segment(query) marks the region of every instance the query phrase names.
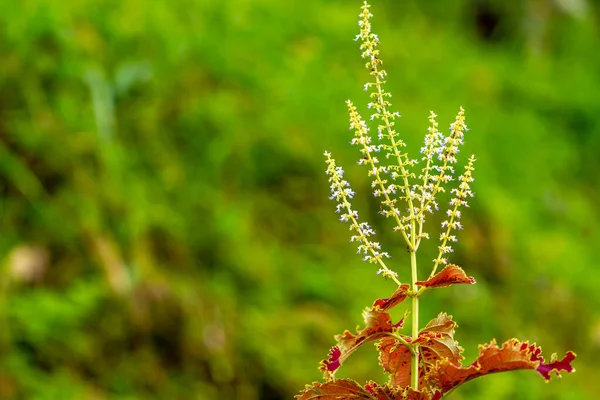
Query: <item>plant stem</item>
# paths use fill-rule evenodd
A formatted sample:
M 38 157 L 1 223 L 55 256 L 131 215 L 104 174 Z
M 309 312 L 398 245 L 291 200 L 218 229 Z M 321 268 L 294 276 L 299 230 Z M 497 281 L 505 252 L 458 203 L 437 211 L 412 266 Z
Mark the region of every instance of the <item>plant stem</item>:
M 410 252 L 411 256 L 411 263 L 412 281 L 413 291 L 415 294 L 412 298 L 412 340 L 414 341 L 418 338 L 419 328 L 419 298 L 417 294 L 418 292 L 416 283 L 418 279 L 417 274 L 417 270 L 416 249 L 414 249 Z M 414 352 L 411 361 L 411 368 L 412 388 L 417 391 L 419 387 L 419 355 L 420 353 L 418 343 L 413 346 Z
M 407 348 L 413 357 L 415 353 L 414 352 L 413 346 L 409 343 L 401 336 L 396 334 L 390 333 L 385 333 L 388 335 L 394 338 L 400 342 L 405 346 L 407 347 Z

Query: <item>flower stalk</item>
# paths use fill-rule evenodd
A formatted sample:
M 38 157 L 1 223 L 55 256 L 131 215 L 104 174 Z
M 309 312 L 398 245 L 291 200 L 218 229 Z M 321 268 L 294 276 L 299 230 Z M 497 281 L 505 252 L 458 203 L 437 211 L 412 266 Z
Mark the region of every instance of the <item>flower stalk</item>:
M 439 400 L 464 382 L 486 374 L 519 369 L 534 369 L 549 381 L 551 372 L 574 372 L 571 362 L 576 356 L 570 351 L 560 360 L 554 355 L 548 363 L 543 359 L 540 347 L 513 338 L 499 346 L 494 342 L 480 346 L 480 355 L 474 363 L 462 367 L 462 349 L 454 338 L 455 323 L 449 315 L 442 313 L 420 328 L 419 303 L 425 290 L 459 284 L 475 284 L 475 279 L 466 275 L 462 268 L 449 263 L 448 257 L 453 251 L 452 245 L 458 240 L 456 232 L 461 229 L 461 209 L 467 206 L 471 197 L 475 156 L 469 158 L 462 174 L 455 178 L 455 168 L 467 128 L 464 111 L 461 106 L 446 136 L 440 132 L 436 114 L 431 112 L 420 160 L 411 160 L 405 150 L 406 146 L 395 127 L 400 113 L 392 111 L 391 95 L 385 88 L 387 73 L 382 67 L 378 36 L 371 31 L 369 6 L 365 0 L 359 16 L 360 33 L 356 37 L 371 80 L 363 86 L 369 97 L 368 108 L 372 110 L 370 122 L 376 129 L 378 142 L 374 143 L 370 133 L 371 129 L 351 100 L 346 101 L 351 129 L 355 133 L 350 144 L 358 147 L 360 155 L 358 164 L 367 168 L 373 194 L 381 203 L 380 214 L 394 221 L 394 232 L 400 232 L 400 241 L 410 254 L 410 284 L 402 282 L 397 272 L 387 266 L 390 256 L 374 238 L 376 233 L 367 222 L 361 221 L 351 202 L 355 194 L 344 177 L 344 172 L 329 152 L 325 153 L 332 200 L 336 201 L 340 220 L 349 224 L 350 240 L 355 244 L 364 261 L 378 265 L 377 273 L 398 285 L 391 296 L 379 299 L 363 311 L 365 326 L 354 333 L 348 331 L 336 336 L 337 343 L 320 365 L 327 382 L 308 385 L 297 398 L 301 400 L 336 398 L 362 398 Z M 360 345 L 376 340 L 380 364 L 391 378 L 384 386 L 369 381 L 364 387 L 349 379 L 335 379 L 335 372 Z M 441 229 L 437 257 L 432 260 L 431 271 L 426 282 L 418 279 L 418 251 L 423 240 L 431 236 L 425 231 L 427 215 L 439 210 L 438 195 L 448 190 L 451 197 Z M 388 311 L 409 298 L 411 302 L 410 311 L 395 325 Z M 399 333 L 409 313 L 411 317 L 411 335 Z M 417 176 L 414 168 L 420 164 L 422 168 Z
M 420 183 L 410 184 L 418 176 L 412 171 L 419 161 L 411 159 L 404 149 L 406 145 L 394 127 L 401 114 L 392 111 L 391 95 L 385 88 L 387 73 L 383 68 L 379 48 L 379 37 L 371 31 L 369 4 L 365 2 L 362 7 L 359 22 L 360 31 L 355 40 L 360 41 L 361 57 L 366 60 L 365 66 L 371 78 L 363 87 L 370 94 L 367 107 L 373 111 L 370 117 L 376 127 L 379 142 L 375 145 L 370 135 L 370 128 L 351 100 L 346 101 L 351 129 L 354 133 L 351 144 L 359 147 L 360 157 L 357 164 L 367 167 L 374 196 L 382 201 L 380 214 L 395 221 L 394 230 L 400 233 L 410 255 L 411 303 L 411 325 L 413 341 L 419 335 L 419 297 L 422 293 L 418 284 L 417 251 L 423 238 L 430 238 L 424 230 L 426 214 L 438 209 L 437 194 L 445 191 L 445 186 L 453 180 L 452 176 L 466 128 L 464 121 L 464 109 L 460 109 L 447 137 L 439 132 L 435 113 L 431 112 L 429 119 L 430 124 L 424 145 L 421 149 L 423 166 L 418 178 Z M 363 254 L 363 260 L 380 265 L 378 273 L 402 286 L 397 273 L 389 268 L 383 260 L 390 257 L 372 237 L 376 234 L 367 222 L 359 222 L 358 213 L 353 209 L 351 203 L 354 193 L 343 176 L 344 171 L 337 165 L 330 153 L 326 152 L 327 173 L 331 184 L 331 198 L 338 202 L 337 208 L 341 221 L 350 223 L 351 241 L 358 244 L 358 253 Z M 461 178 L 461 186 L 451 191 L 457 195 L 451 203 L 451 209 L 448 213 L 449 219 L 442 224 L 445 231 L 441 236 L 441 245 L 430 276 L 434 275 L 439 265 L 447 264 L 446 254 L 452 250 L 448 243 L 456 241 L 456 236 L 451 234 L 453 229 L 460 228 L 458 207 L 466 205 L 465 197 L 472 194 L 468 186 L 472 180 L 473 162 L 472 158 L 465 173 Z M 415 341 L 408 344 L 411 352 L 411 384 L 414 391 L 419 389 L 419 344 Z M 384 160 L 379 158 L 382 153 Z M 401 210 L 399 203 L 404 205 Z

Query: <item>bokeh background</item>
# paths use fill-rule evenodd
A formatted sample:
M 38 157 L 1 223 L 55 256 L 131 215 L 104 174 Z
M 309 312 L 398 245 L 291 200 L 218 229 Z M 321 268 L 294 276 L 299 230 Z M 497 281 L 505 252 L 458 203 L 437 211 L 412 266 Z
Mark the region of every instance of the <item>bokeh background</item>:
M 19 0 L 0 1 L 0 399 L 287 399 L 321 375 L 316 366 L 333 344 L 333 335 L 361 324 L 361 310 L 395 289 L 357 256 L 346 226 L 339 222 L 329 197 L 323 150 L 332 151 L 358 193 L 354 207 L 374 225 L 402 280 L 409 281 L 407 253 L 388 222 L 379 218 L 365 172 L 356 165 L 359 154 L 350 145 L 345 100 L 351 98 L 366 117 L 367 95 L 361 90 L 368 76 L 354 39 L 361 2 L 357 0 L 220 0 Z M 373 1 L 374 29 L 379 35 L 394 108 L 404 116 L 396 125 L 415 156 L 426 130 L 429 110 L 435 110 L 445 131 L 462 105 L 470 128 L 462 155 L 477 154 L 475 192 L 452 260 L 476 278 L 479 284 L 429 292 L 422 302 L 422 322 L 446 310 L 460 323 L 456 334 L 470 363 L 479 343 L 516 337 L 542 343 L 546 355 L 575 350 L 577 373 L 546 384 L 532 371 L 501 374 L 473 381 L 453 394 L 452 399 L 597 399 L 600 393 L 600 274 L 599 270 L 600 80 L 600 6 L 587 0 L 535 0 Z M 353 356 L 339 373 L 360 381 L 383 378 L 374 350 L 368 346 Z M 436 241 L 423 248 L 421 277 L 427 276 Z

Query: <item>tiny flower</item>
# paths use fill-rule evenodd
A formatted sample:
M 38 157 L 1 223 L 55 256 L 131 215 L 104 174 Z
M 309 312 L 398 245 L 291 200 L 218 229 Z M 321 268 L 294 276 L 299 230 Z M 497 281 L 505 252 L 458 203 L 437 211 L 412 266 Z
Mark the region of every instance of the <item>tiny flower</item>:
M 343 222 L 349 222 L 351 231 L 355 232 L 350 238 L 350 242 L 358 242 L 357 253 L 364 255 L 363 260 L 373 263 L 379 263 L 386 272 L 386 276 L 395 279 L 395 274 L 387 268 L 383 262 L 383 258 L 390 258 L 389 253 L 381 251 L 381 245 L 377 242 L 371 240 L 370 238 L 375 235 L 374 229 L 366 222 L 359 222 L 358 213 L 351 208 L 350 200 L 354 197 L 355 193 L 349 186 L 349 183 L 343 179 L 344 172 L 342 168 L 337 166 L 329 151 L 325 153 L 327 167 L 326 171 L 329 176 L 330 187 L 331 191 L 331 199 L 337 200 L 336 212 L 341 213 L 340 220 Z M 362 134 L 366 132 L 362 124 L 354 124 Z M 366 146 L 367 140 L 360 140 L 356 142 Z M 366 153 L 375 150 L 367 147 Z M 379 169 L 374 168 L 375 172 Z
M 458 179 L 460 183 L 457 188 L 452 189 L 451 192 L 454 196 L 450 202 L 450 208 L 446 213 L 449 218 L 441 223 L 441 227 L 446 230 L 440 236 L 441 245 L 439 247 L 438 257 L 434 262 L 433 274 L 439 265 L 446 263 L 442 256 L 447 253 L 452 252 L 452 248 L 446 243 L 457 241 L 456 235 L 451 235 L 452 229 L 462 229 L 462 226 L 458 220 L 461 218 L 461 212 L 458 208 L 463 206 L 468 207 L 467 197 L 474 197 L 469 184 L 474 181 L 472 174 L 474 167 L 475 157 L 471 156 L 463 174 Z

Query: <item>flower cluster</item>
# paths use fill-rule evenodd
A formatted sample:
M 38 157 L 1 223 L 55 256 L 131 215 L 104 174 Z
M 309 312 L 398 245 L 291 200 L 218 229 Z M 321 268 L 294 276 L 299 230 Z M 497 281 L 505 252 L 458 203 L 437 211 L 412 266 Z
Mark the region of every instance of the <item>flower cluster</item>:
M 453 197 L 450 203 L 450 207 L 447 211 L 447 219 L 442 222 L 441 226 L 444 230 L 440 236 L 440 243 L 438 256 L 434 261 L 434 266 L 430 276 L 434 275 L 439 265 L 448 263 L 448 259 L 443 256 L 453 251 L 452 247 L 449 244 L 449 242 L 457 242 L 456 236 L 450 233 L 455 229 L 463 229 L 460 222 L 461 214 L 460 207 L 468 207 L 468 198 L 475 196 L 471 190 L 470 185 L 474 180 L 472 175 L 474 168 L 474 163 L 476 160 L 473 154 L 469 159 L 468 163 L 465 167 L 465 171 L 459 178 L 460 183 L 457 188 L 451 190 Z
M 429 237 L 427 233 L 423 232 L 423 227 L 426 212 L 433 213 L 433 209 L 439 210 L 436 195 L 440 192 L 445 192 L 444 185 L 452 181 L 454 172 L 453 164 L 457 163 L 456 155 L 460 152 L 459 147 L 464 141 L 464 132 L 468 130 L 465 124 L 464 110 L 462 106 L 454 121 L 450 126 L 450 134 L 446 137 L 438 131 L 437 115 L 431 110 L 429 119 L 430 123 L 424 145 L 421 149 L 422 159 L 425 164 L 419 177 L 423 182 L 414 186 L 418 204 L 415 208 L 415 213 L 419 226 L 418 240 Z
M 446 137 L 439 131 L 435 113 L 431 112 L 429 118 L 430 125 L 421 150 L 422 171 L 417 177 L 412 170 L 419 161 L 410 159 L 404 149 L 405 145 L 394 128 L 399 113 L 391 111 L 390 94 L 384 89 L 387 73 L 381 66 L 378 36 L 371 31 L 369 6 L 365 1 L 359 19 L 360 32 L 355 39 L 360 40 L 361 57 L 367 60 L 365 65 L 372 79 L 364 87 L 369 93 L 368 108 L 374 110 L 370 120 L 375 121 L 379 144 L 373 144 L 368 125 L 350 99 L 347 103 L 350 127 L 354 132 L 351 144 L 359 147 L 360 155 L 358 164 L 367 167 L 374 195 L 381 200 L 381 214 L 396 221 L 394 230 L 401 233 L 409 251 L 416 252 L 422 239 L 430 237 L 424 230 L 426 215 L 439 209 L 437 194 L 446 191 L 444 187 L 453 180 L 454 166 L 467 129 L 462 107 L 450 127 L 450 133 Z M 338 203 L 337 209 L 343 221 L 351 223 L 352 236 L 351 241 L 359 243 L 359 253 L 364 254 L 364 260 L 382 265 L 381 273 L 388 277 L 392 275 L 381 259 L 389 256 L 379 248 L 379 244 L 369 239 L 374 233 L 368 224 L 358 222 L 358 215 L 350 206 L 350 200 L 354 194 L 342 176 L 343 170 L 336 166 L 330 155 L 326 154 L 333 196 Z M 456 236 L 451 234 L 453 229 L 460 229 L 460 212 L 457 208 L 463 205 L 460 199 L 469 194 L 455 191 L 461 189 L 465 178 L 463 174 L 460 187 L 451 192 L 456 195 L 447 214 L 449 218 L 443 225 L 438 257 L 434 262 L 434 272 L 438 265 L 447 263 L 446 254 L 453 250 L 448 242 L 456 242 Z M 380 154 L 385 154 L 386 163 L 381 163 Z M 473 168 L 472 161 L 469 165 L 469 179 Z
M 367 222 L 359 222 L 358 212 L 352 209 L 351 200 L 354 196 L 354 192 L 350 187 L 349 183 L 343 178 L 344 172 L 342 168 L 336 165 L 335 161 L 329 152 L 325 152 L 327 167 L 326 172 L 329 178 L 331 193 L 330 199 L 336 200 L 337 204 L 336 208 L 336 212 L 341 214 L 340 219 L 341 221 L 350 223 L 350 229 L 353 233 L 349 241 L 358 243 L 358 253 L 363 254 L 363 260 L 372 263 L 378 263 L 381 267 L 378 273 L 386 277 L 396 280 L 397 274 L 386 266 L 383 259 L 390 257 L 388 253 L 381 251 L 381 247 L 379 243 L 369 239 L 376 234 Z
M 383 212 L 386 217 L 394 217 L 396 221 L 396 230 L 401 231 L 409 246 L 414 245 L 410 241 L 410 231 L 414 218 L 414 211 L 412 201 L 415 197 L 409 186 L 409 179 L 415 176 L 409 169 L 416 164 L 416 160 L 409 159 L 407 154 L 402 148 L 406 146 L 394 128 L 396 119 L 400 117 L 399 113 L 390 111 L 391 105 L 389 99 L 393 96 L 385 90 L 384 86 L 387 73 L 381 66 L 383 62 L 379 57 L 379 51 L 377 47 L 379 43 L 378 35 L 372 33 L 370 19 L 372 15 L 369 11 L 369 5 L 365 2 L 362 8 L 359 22 L 360 32 L 355 39 L 361 41 L 362 58 L 367 60 L 365 66 L 370 72 L 373 81 L 364 84 L 365 91 L 370 91 L 369 96 L 371 100 L 368 104 L 368 108 L 375 110 L 369 119 L 378 121 L 377 130 L 379 140 L 383 143 L 379 146 L 385 153 L 387 159 L 393 159 L 396 163 L 378 171 L 389 173 L 393 182 L 385 189 L 394 193 L 398 192 L 400 199 L 406 201 L 409 209 L 407 215 L 400 216 L 393 203 L 389 205 L 389 198 L 384 200 L 388 203 L 383 205 L 390 211 Z
M 405 236 L 405 240 L 409 241 L 406 231 L 411 227 L 401 217 L 401 212 L 396 206 L 397 200 L 391 196 L 396 194 L 396 185 L 388 182 L 388 178 L 383 177 L 389 173 L 389 167 L 380 164 L 380 160 L 374 153 L 380 153 L 381 146 L 371 145 L 372 140 L 368 133 L 369 129 L 364 121 L 359 114 L 356 108 L 349 99 L 347 103 L 350 120 L 350 129 L 354 129 L 356 136 L 352 139 L 351 144 L 360 146 L 361 157 L 358 161 L 359 165 L 366 165 L 369 169 L 368 176 L 372 177 L 371 187 L 373 188 L 375 197 L 382 197 L 381 203 L 382 205 L 381 214 L 387 217 L 395 218 L 397 226 L 403 227 L 402 232 Z

